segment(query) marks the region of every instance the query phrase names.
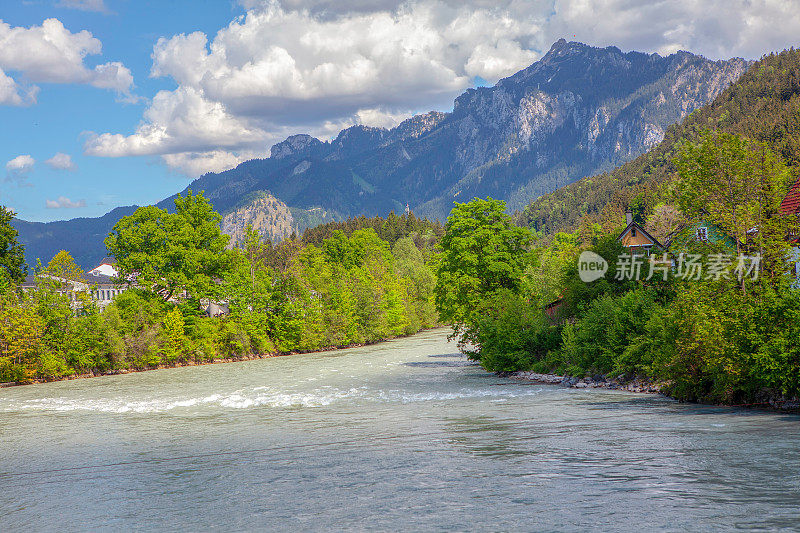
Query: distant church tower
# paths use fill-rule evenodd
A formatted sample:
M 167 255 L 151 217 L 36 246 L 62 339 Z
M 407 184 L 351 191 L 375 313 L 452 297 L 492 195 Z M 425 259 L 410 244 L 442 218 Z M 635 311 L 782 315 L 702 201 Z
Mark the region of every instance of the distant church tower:
M 405 214 L 408 215 L 409 215 L 411 211 L 410 208 L 409 204 L 407 202 L 405 209 Z

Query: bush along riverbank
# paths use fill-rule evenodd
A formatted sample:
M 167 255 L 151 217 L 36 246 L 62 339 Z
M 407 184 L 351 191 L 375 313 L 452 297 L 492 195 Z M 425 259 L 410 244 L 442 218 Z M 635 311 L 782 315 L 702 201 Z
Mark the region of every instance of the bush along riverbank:
M 54 377 L 48 377 L 34 378 L 23 381 L 0 382 L 0 388 L 53 382 L 58 381 L 93 378 L 98 377 L 120 375 L 157 370 L 216 364 L 232 363 L 281 357 L 319 353 L 364 347 L 415 334 L 428 329 L 434 329 L 439 326 L 424 328 L 419 331 L 404 335 L 378 340 L 368 343 L 354 343 L 349 345 L 335 346 L 329 346 L 307 351 L 302 351 L 263 353 L 255 353 L 236 355 L 226 358 L 198 359 L 187 358 L 167 363 L 163 363 L 153 366 L 131 366 L 115 368 L 104 370 L 94 369 L 82 373 L 76 372 Z
M 349 234 L 329 225 L 317 245 L 291 238 L 275 245 L 249 229 L 241 248 L 227 249 L 227 237 L 219 231 L 219 217 L 204 197 L 192 195 L 177 199 L 175 214 L 148 206 L 119 221 L 106 242 L 115 259 L 121 286 L 130 286 L 101 311 L 85 290 L 76 290 L 73 282 L 83 274 L 66 251 L 60 253 L 45 267 L 38 269 L 35 285 L 20 290 L 21 272 L 0 267 L 0 381 L 22 383 L 57 380 L 81 375 L 98 375 L 320 350 L 333 347 L 362 345 L 409 334 L 438 325 L 433 299 L 436 232 L 426 230 L 426 222 L 408 217 L 387 217 L 389 242 L 378 237 L 375 219 L 365 219 L 369 227 L 359 228 L 359 219 L 345 226 Z M 208 317 L 200 303 L 217 302 L 224 316 Z
M 573 234 L 562 233 L 536 246 L 536 236 L 526 228 L 515 227 L 505 213 L 504 203 L 488 199 L 457 205 L 446 222 L 435 300 L 443 318 L 455 324 L 453 334 L 470 357 L 492 372 L 529 372 L 573 377 L 567 382 L 578 387 L 611 387 L 656 390 L 682 401 L 794 409 L 800 393 L 800 296 L 790 276 L 791 243 L 785 237 L 797 231 L 797 217 L 782 216 L 777 209 L 791 184 L 780 165 L 775 163 L 748 185 L 762 207 L 757 210 L 744 192 L 733 195 L 730 205 L 710 209 L 708 198 L 688 192 L 675 199 L 682 212 L 723 212 L 726 207 L 746 219 L 736 223 L 737 234 L 720 214 L 717 226 L 736 236 L 718 243 L 690 238 L 672 253 L 634 254 L 620 238 L 623 226 L 607 234 L 598 227 L 585 227 Z M 686 147 L 687 158 L 697 151 L 703 165 L 716 160 L 714 144 L 739 143 L 739 139 L 709 139 L 707 145 Z M 587 278 L 581 266 L 587 259 L 603 267 Z M 759 152 L 757 147 L 740 150 L 742 158 Z M 746 213 L 757 213 L 760 218 L 747 220 Z M 713 216 L 705 214 L 707 224 L 715 224 Z M 653 222 L 656 212 L 641 224 Z M 706 184 L 705 191 L 714 191 L 713 184 Z M 594 381 L 586 376 L 603 376 Z M 731 241 L 733 250 L 724 248 Z

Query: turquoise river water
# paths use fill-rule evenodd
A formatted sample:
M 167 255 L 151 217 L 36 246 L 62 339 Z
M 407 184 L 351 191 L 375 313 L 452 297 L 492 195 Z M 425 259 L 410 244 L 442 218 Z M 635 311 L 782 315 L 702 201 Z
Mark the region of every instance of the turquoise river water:
M 521 383 L 488 374 L 458 354 L 442 329 L 369 347 L 237 363 L 180 368 L 4 389 L 0 390 L 0 531 L 256 530 L 507 531 L 643 530 L 800 529 L 800 416 L 682 404 L 658 396 Z

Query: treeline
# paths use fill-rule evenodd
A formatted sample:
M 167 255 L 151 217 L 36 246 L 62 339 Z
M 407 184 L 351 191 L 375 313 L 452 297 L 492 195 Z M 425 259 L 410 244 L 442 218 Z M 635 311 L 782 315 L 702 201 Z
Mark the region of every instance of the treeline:
M 304 231 L 301 240 L 304 244 L 320 245 L 338 231 L 342 232 L 348 236 L 357 230 L 366 229 L 373 229 L 379 238 L 391 244 L 404 237 L 413 236 L 419 241 L 420 239 L 431 240 L 438 240 L 443 233 L 443 225 L 437 220 L 431 221 L 426 218 L 418 218 L 412 213 L 405 213 L 399 216 L 392 211 L 386 218 L 377 216 L 373 217 L 360 216 L 356 217 L 351 217 L 344 221 L 336 221 L 322 224 Z
M 610 172 L 585 178 L 535 200 L 516 217 L 517 222 L 549 237 L 559 232 L 571 232 L 592 224 L 599 224 L 606 232 L 623 222 L 625 210 L 632 207 L 641 218 L 648 218 L 659 204 L 663 203 L 678 175 L 678 170 L 673 163 L 683 141 L 695 142 L 708 129 L 741 136 L 766 144 L 775 153 L 782 158 L 797 177 L 800 160 L 800 50 L 792 49 L 766 56 L 749 68 L 738 81 L 725 90 L 710 104 L 695 111 L 678 124 L 668 128 L 661 143 L 643 155 Z
M 474 359 L 493 372 L 528 370 L 580 377 L 602 375 L 626 379 L 641 378 L 662 384 L 664 391 L 678 399 L 729 404 L 756 404 L 783 397 L 800 397 L 800 290 L 792 287 L 792 244 L 786 236 L 800 234 L 797 215 L 781 214 L 779 206 L 794 180 L 785 162 L 763 143 L 716 132 L 703 132 L 695 143 L 685 142 L 671 163 L 679 175 L 667 198 L 676 214 L 670 233 L 690 232 L 697 217 L 729 238 L 714 240 L 680 239 L 666 256 L 654 250 L 653 262 L 640 255 L 636 276 L 631 267 L 637 259 L 616 239 L 623 227 L 608 232 L 598 223 L 584 223 L 574 232 L 560 232 L 547 239 L 525 227 L 516 227 L 504 212 L 504 203 L 488 199 L 457 205 L 446 222 L 435 299 L 442 318 L 454 324 L 454 334 Z M 583 252 L 592 252 L 607 262 L 608 270 L 599 279 L 582 281 L 577 265 Z M 643 223 L 667 224 L 661 211 L 644 218 Z M 698 258 L 693 272 L 687 266 L 687 258 Z
M 23 291 L 18 287 L 22 277 L 0 260 L 0 381 L 51 380 L 75 374 L 149 368 L 191 362 L 202 362 L 264 354 L 294 352 L 365 343 L 412 333 L 438 323 L 433 301 L 435 253 L 431 245 L 418 245 L 410 236 L 398 236 L 391 245 L 370 228 L 355 229 L 349 236 L 337 229 L 317 245 L 290 238 L 276 245 L 262 241 L 257 232 L 249 230 L 241 248 L 226 251 L 227 237 L 219 232 L 219 218 L 204 197 L 190 194 L 176 199 L 176 213 L 146 206 L 119 221 L 105 243 L 116 259 L 121 282 L 133 285 L 102 311 L 82 291 L 72 300 L 68 295 L 71 281 L 79 279 L 82 273 L 65 251 L 38 272 L 36 288 Z M 211 314 L 221 312 L 223 316 L 209 317 L 204 310 L 211 304 Z M 0 235 L 7 235 L 7 225 L 0 225 Z

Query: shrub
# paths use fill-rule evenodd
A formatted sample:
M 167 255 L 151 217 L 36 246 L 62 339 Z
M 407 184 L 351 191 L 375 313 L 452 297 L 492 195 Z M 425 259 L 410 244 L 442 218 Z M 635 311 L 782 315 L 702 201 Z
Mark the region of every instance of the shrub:
M 477 334 L 478 352 L 470 355 L 479 360 L 482 366 L 488 370 L 501 372 L 528 369 L 550 351 L 556 349 L 560 343 L 560 329 L 551 324 L 541 309 L 509 290 L 499 290 L 480 306 L 477 322 Z

